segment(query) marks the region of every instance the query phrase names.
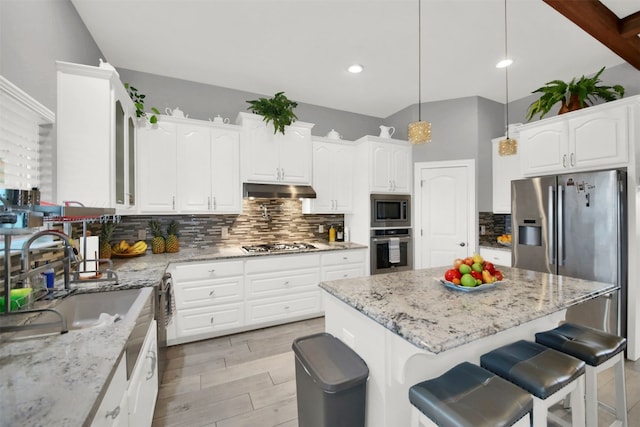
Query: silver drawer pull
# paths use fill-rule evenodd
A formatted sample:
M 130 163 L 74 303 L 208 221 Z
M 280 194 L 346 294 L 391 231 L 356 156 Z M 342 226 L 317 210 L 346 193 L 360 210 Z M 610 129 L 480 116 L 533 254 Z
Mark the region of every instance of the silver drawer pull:
M 290 306 L 284 306 L 284 310 L 289 310 L 290 308 Z
M 211 290 L 213 291 L 210 291 L 209 296 L 214 296 L 215 292 L 215 290 Z
M 107 411 L 105 417 L 106 418 L 112 417 L 110 418 L 115 419 L 118 417 L 118 416 L 120 412 L 120 406 L 118 406 L 112 411 Z
M 215 271 L 215 269 L 212 269 L 207 271 L 210 273 L 214 273 Z
M 213 324 L 214 322 L 214 316 L 212 316 L 210 320 L 210 324 Z

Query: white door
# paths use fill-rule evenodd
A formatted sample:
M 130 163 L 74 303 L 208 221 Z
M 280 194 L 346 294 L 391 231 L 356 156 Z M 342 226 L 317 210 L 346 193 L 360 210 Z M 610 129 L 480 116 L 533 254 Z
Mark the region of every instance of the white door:
M 475 160 L 462 160 L 458 161 L 416 163 L 415 176 L 416 180 L 415 215 L 415 268 L 425 268 L 451 265 L 454 259 L 471 256 L 475 250 L 477 237 L 475 232 L 477 221 L 475 194 Z

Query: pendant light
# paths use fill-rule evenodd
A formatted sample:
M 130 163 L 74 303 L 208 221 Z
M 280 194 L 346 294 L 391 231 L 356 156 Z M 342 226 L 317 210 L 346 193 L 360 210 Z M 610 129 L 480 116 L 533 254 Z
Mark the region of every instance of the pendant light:
M 503 66 L 505 70 L 505 108 L 506 138 L 500 141 L 498 145 L 498 155 L 503 156 L 513 155 L 517 154 L 517 141 L 510 137 L 509 126 L 509 95 L 508 72 L 509 66 L 513 63 L 508 57 L 507 14 L 507 0 L 504 0 L 504 59 L 498 64 L 504 64 Z
M 421 121 L 421 44 L 421 0 L 418 0 L 418 80 L 418 85 L 419 89 L 418 93 L 419 97 L 418 98 L 418 122 L 413 122 L 408 124 L 408 140 L 413 144 L 422 144 L 431 142 L 431 122 Z

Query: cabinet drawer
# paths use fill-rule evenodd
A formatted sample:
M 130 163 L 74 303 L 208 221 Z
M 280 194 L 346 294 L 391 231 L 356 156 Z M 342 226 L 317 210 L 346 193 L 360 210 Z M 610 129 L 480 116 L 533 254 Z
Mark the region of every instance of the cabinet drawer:
M 177 334 L 178 338 L 192 335 L 204 334 L 237 327 L 244 325 L 244 306 L 241 302 L 236 304 L 231 304 L 207 307 L 195 308 L 177 312 Z
M 176 305 L 176 309 L 185 309 L 208 305 L 233 302 L 241 299 L 243 295 L 243 280 L 242 276 L 238 276 L 215 280 L 210 280 L 194 282 L 176 283 L 175 291 Z
M 354 264 L 352 265 L 340 266 L 336 266 L 323 268 L 323 280 L 327 281 L 332 280 L 361 277 L 364 275 L 364 264 Z
M 194 280 L 213 279 L 232 276 L 241 276 L 243 273 L 243 261 L 227 261 L 225 262 L 188 263 L 172 264 L 169 270 L 173 277 L 174 281 L 183 281 Z
M 496 249 L 484 248 L 480 248 L 480 254 L 485 260 L 497 265 L 511 267 L 511 252 L 509 251 Z
M 337 251 L 333 253 L 322 254 L 322 266 L 333 265 L 340 265 L 363 262 L 365 261 L 365 250 L 350 250 L 346 251 Z
M 294 255 L 272 256 L 268 255 L 260 258 L 261 259 L 251 259 L 246 262 L 246 273 L 250 274 L 272 272 L 280 272 L 290 270 L 293 265 L 295 269 L 316 268 L 320 265 L 320 256 L 317 254 L 306 254 L 304 255 Z
M 247 276 L 247 295 L 249 298 L 256 297 L 262 297 L 280 294 L 284 294 L 306 288 L 312 288 L 318 285 L 319 281 L 319 268 L 269 273 L 257 275 Z
M 248 315 L 247 320 L 248 324 L 260 323 L 283 319 L 309 314 L 319 313 L 321 310 L 321 299 L 320 290 L 289 297 L 273 298 L 256 300 L 247 302 Z

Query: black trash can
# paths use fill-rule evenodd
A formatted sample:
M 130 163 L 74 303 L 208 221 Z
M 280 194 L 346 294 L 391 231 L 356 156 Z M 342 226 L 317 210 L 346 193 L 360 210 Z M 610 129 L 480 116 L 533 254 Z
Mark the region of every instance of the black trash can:
M 369 372 L 366 363 L 352 350 L 341 341 L 327 332 L 294 339 L 292 347 L 295 354 L 296 385 L 297 393 L 298 423 L 299 427 L 365 427 L 366 392 L 366 382 Z

